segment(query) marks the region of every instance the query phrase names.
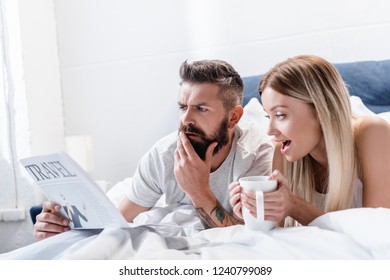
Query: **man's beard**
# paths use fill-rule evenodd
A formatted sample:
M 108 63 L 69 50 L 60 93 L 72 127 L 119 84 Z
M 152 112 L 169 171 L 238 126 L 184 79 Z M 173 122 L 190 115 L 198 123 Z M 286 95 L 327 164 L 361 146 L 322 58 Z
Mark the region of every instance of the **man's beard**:
M 180 125 L 179 131 L 186 133 L 194 133 L 201 139 L 197 140 L 188 138 L 194 149 L 200 158 L 204 161 L 206 156 L 206 152 L 209 145 L 214 142 L 218 142 L 217 146 L 214 148 L 213 155 L 217 153 L 221 148 L 225 146 L 229 143 L 228 124 L 228 117 L 225 117 L 222 121 L 219 126 L 216 130 L 211 136 L 207 136 L 205 132 L 201 129 L 192 125 Z

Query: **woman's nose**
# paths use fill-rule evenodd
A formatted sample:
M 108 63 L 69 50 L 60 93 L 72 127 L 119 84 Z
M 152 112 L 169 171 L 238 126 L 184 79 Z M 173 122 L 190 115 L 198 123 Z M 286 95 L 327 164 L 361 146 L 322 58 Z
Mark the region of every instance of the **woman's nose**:
M 268 135 L 273 136 L 277 135 L 278 133 L 279 135 L 279 130 L 277 129 L 272 121 L 269 122 L 269 123 L 266 131 Z

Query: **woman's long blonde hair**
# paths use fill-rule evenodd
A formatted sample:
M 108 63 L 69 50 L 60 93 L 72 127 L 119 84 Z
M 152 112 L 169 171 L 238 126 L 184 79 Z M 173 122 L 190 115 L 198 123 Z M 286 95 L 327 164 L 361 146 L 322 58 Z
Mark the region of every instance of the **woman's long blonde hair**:
M 327 61 L 319 57 L 310 55 L 304 55 L 291 58 L 274 66 L 269 72 L 265 74 L 260 84 L 260 94 L 267 86 L 281 94 L 299 99 L 313 105 L 317 113 L 320 122 L 325 143 L 328 162 L 328 173 L 327 182 L 323 182 L 327 188 L 327 193 L 325 201 L 325 212 L 346 209 L 351 207 L 355 189 L 355 181 L 357 177 L 357 166 L 355 158 L 355 149 L 352 125 L 352 115 L 349 94 L 344 82 L 335 67 Z M 289 162 L 284 158 L 284 174 L 288 179 L 292 192 L 310 202 L 314 202 L 314 195 L 316 188 L 314 180 L 314 161 L 310 155 L 306 156 L 294 162 Z

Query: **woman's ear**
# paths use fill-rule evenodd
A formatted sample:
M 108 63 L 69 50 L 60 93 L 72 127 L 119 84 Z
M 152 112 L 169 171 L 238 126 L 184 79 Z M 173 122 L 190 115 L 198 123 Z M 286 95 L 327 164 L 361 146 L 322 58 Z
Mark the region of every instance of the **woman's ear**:
M 230 111 L 229 128 L 232 129 L 237 125 L 237 124 L 241 118 L 243 114 L 244 110 L 242 106 L 241 105 L 237 105 Z

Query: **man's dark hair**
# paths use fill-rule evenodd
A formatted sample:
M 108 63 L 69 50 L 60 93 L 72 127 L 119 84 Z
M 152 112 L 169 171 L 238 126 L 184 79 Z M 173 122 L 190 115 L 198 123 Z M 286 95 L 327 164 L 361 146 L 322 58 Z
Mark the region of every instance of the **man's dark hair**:
M 219 96 L 223 103 L 225 109 L 230 110 L 237 105 L 242 105 L 243 99 L 243 82 L 240 76 L 231 65 L 224 61 L 220 60 L 202 60 L 198 61 L 190 62 L 184 61 L 180 68 L 180 72 L 181 84 L 185 82 L 197 84 L 204 83 L 210 83 L 218 85 L 220 87 Z

